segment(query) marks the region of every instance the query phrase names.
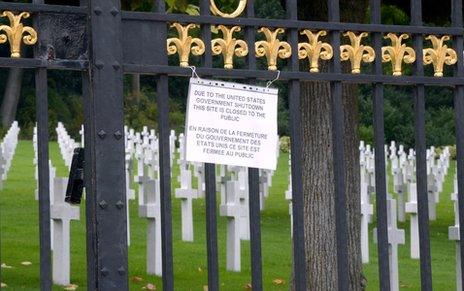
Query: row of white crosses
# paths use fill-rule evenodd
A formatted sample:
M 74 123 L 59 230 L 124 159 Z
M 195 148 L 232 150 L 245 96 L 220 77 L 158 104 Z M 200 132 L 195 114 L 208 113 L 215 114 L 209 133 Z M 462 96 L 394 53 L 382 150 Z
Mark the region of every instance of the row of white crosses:
M 11 125 L 0 144 L 0 189 L 4 188 L 3 187 L 3 183 L 7 178 L 8 174 L 16 149 L 18 142 L 18 137 L 20 130 L 19 126 L 17 121 L 14 121 Z
M 371 147 L 362 141 L 359 148 L 360 152 L 360 190 L 361 212 L 361 250 L 363 263 L 369 262 L 369 238 L 368 229 L 369 223 L 373 214 L 373 206 L 370 202 L 370 196 L 375 193 L 375 154 Z M 398 263 L 398 244 L 405 244 L 405 235 L 403 230 L 397 228 L 397 208 L 396 201 L 388 193 L 387 198 L 387 234 L 389 253 L 389 264 L 390 284 L 391 290 L 399 290 Z M 373 229 L 374 241 L 377 243 L 377 227 Z M 386 160 L 388 157 L 388 150 L 386 147 Z
M 52 262 L 52 276 L 54 284 L 63 285 L 70 285 L 70 226 L 71 220 L 80 220 L 80 210 L 78 206 L 71 205 L 65 202 L 66 190 L 69 178 L 56 176 L 56 169 L 49 159 L 49 185 L 50 213 L 51 223 L 50 227 L 51 243 L 51 247 L 53 251 Z M 34 127 L 33 145 L 35 154 L 34 163 L 36 167 L 36 179 L 38 179 L 37 156 L 37 129 Z M 61 129 L 65 129 L 61 123 L 62 128 L 56 132 L 65 133 Z M 38 200 L 38 192 L 36 189 L 36 200 Z
M 409 154 L 404 151 L 404 147 L 400 145 L 397 150 L 396 145 L 393 141 L 388 150 L 385 157 L 389 159 L 391 166 L 391 173 L 393 177 L 393 192 L 397 193 L 398 201 L 394 200 L 388 193 L 387 200 L 388 238 L 389 248 L 390 276 L 392 290 L 398 290 L 398 267 L 397 248 L 398 244 L 404 244 L 404 231 L 397 229 L 396 221 L 405 221 L 406 213 L 410 213 L 410 220 L 411 258 L 419 259 L 419 239 L 417 209 L 417 185 L 415 181 L 416 173 L 416 159 L 414 150 L 410 149 Z M 369 258 L 368 250 L 368 228 L 369 218 L 373 212 L 373 208 L 369 201 L 369 197 L 375 190 L 375 166 L 374 164 L 375 156 L 368 146 L 361 142 L 360 149 L 361 181 L 361 240 L 362 258 L 364 263 L 368 262 Z M 430 219 L 436 219 L 436 213 L 434 210 L 439 199 L 439 194 L 442 190 L 445 177 L 448 172 L 450 161 L 450 155 L 449 148 L 445 148 L 437 159 L 435 150 L 432 146 L 427 152 L 428 194 L 429 201 Z M 376 230 L 374 230 L 374 239 L 376 239 Z M 408 202 L 405 201 L 408 194 Z M 452 235 L 450 230 L 450 240 Z
M 226 265 L 226 270 L 239 272 L 241 269 L 241 240 L 250 240 L 249 196 L 248 168 L 244 167 L 219 165 L 219 172 L 217 176 L 218 187 L 221 193 L 220 214 L 222 216 L 227 217 Z M 272 184 L 272 179 L 273 171 L 260 169 L 259 172 L 259 186 L 260 208 L 263 211 L 265 198 L 269 197 L 269 188 Z M 277 158 L 281 150 L 277 150 L 276 154 Z
M 369 196 L 369 192 L 372 188 L 370 170 L 373 169 L 373 154 L 370 149 L 370 146 L 365 146 L 364 142 L 361 142 L 359 147 L 360 153 L 360 190 L 361 212 L 361 243 L 362 263 L 369 263 L 369 232 L 368 228 L 371 217 L 373 214 L 373 206 L 370 202 Z M 375 187 L 375 181 L 374 184 Z
M 79 143 L 78 143 L 73 139 L 71 137 L 68 133 L 62 122 L 58 122 L 58 126 L 56 127 L 57 139 L 61 154 L 62 157 L 66 166 L 69 168 L 71 167 L 72 160 L 75 148 L 79 147 Z
M 161 234 L 161 215 L 160 192 L 159 169 L 159 146 L 158 139 L 154 130 L 148 130 L 148 127 L 143 127 L 142 132 L 134 133 L 130 131 L 128 138 L 128 143 L 133 145 L 131 147 L 134 151 L 133 155 L 137 161 L 137 171 L 134 177 L 134 181 L 139 184 L 138 191 L 139 216 L 147 219 L 147 273 L 153 275 L 162 276 Z

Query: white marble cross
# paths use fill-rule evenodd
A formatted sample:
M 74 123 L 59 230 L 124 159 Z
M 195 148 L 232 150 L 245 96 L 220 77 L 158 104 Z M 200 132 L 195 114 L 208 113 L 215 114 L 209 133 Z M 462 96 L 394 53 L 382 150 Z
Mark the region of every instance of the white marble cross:
M 400 161 L 397 155 L 392 153 L 391 158 L 391 169 L 393 177 L 393 181 L 394 191 L 397 195 L 398 211 L 398 220 L 404 223 L 405 219 L 405 204 L 404 177 L 402 172 L 402 168 L 400 166 Z
M 285 199 L 288 201 L 289 205 L 289 211 L 291 226 L 290 230 L 291 234 L 291 237 L 293 237 L 293 217 L 292 198 L 292 183 L 291 164 L 291 155 L 289 154 L 288 164 L 289 168 L 288 187 L 286 191 L 285 192 Z
M 434 174 L 430 173 L 427 178 L 427 182 L 428 186 L 427 185 L 428 200 L 429 220 L 436 220 L 436 216 L 437 196 L 438 188 L 436 179 Z
M 269 177 L 268 179 L 269 172 L 266 170 L 260 169 L 259 172 L 259 184 L 260 204 L 260 209 L 261 211 L 264 210 L 264 205 L 265 200 L 269 195 Z
M 174 159 L 175 157 L 175 148 L 176 150 L 175 143 L 176 139 L 177 141 L 177 137 L 175 131 L 176 130 L 171 130 L 170 133 L 169 141 L 170 147 L 170 164 L 172 169 Z
M 249 196 L 248 173 L 248 169 L 244 167 L 239 167 L 237 173 L 238 188 L 239 192 L 240 205 L 242 209 L 241 212 L 242 216 L 240 218 L 240 236 L 241 240 L 250 240 L 250 231 L 249 208 Z
M 387 212 L 388 232 L 389 254 L 389 266 L 390 268 L 389 272 L 390 276 L 390 290 L 395 291 L 399 291 L 399 283 L 398 260 L 398 244 L 405 244 L 405 235 L 404 230 L 397 228 L 396 205 L 395 199 L 387 198 Z M 374 238 L 377 243 L 377 229 L 374 229 Z
M 373 213 L 373 205 L 369 202 L 368 185 L 366 182 L 362 181 L 361 184 L 361 224 L 361 243 L 362 263 L 369 263 L 369 225 L 370 217 Z
M 199 198 L 204 198 L 205 196 L 205 170 L 204 163 L 194 163 L 194 175 L 197 179 L 197 183 L 198 195 Z
M 192 174 L 190 170 L 181 169 L 178 179 L 180 183 L 180 188 L 175 190 L 175 197 L 181 199 L 181 214 L 182 236 L 182 241 L 192 241 L 194 240 L 192 200 L 198 198 L 198 190 L 192 188 Z
M 64 202 L 68 179 L 57 177 L 54 180 L 53 204 L 51 206 L 51 218 L 53 221 L 54 230 L 53 239 L 54 243 L 53 254 L 53 283 L 60 285 L 66 285 L 70 284 L 70 224 L 71 220 L 79 220 L 80 215 L 80 211 L 79 207 L 70 205 Z
M 81 129 L 80 129 L 79 133 L 81 137 L 81 147 L 84 148 L 85 143 L 84 132 L 85 134 L 84 129 L 84 125 L 81 125 Z
M 226 270 L 231 271 L 239 272 L 241 269 L 241 251 L 240 228 L 240 217 L 242 216 L 239 195 L 239 186 L 237 181 L 226 181 L 226 187 L 225 204 L 220 206 L 220 215 L 227 217 L 227 239 L 226 250 L 227 254 L 226 259 Z
M 454 226 L 449 226 L 448 233 L 449 240 L 455 241 L 455 257 L 456 257 L 455 261 L 456 265 L 455 264 L 456 272 L 456 291 L 462 291 L 462 280 L 461 276 L 462 276 L 461 262 L 460 241 L 460 231 L 459 214 L 458 195 L 458 191 L 457 180 L 455 177 L 454 182 L 454 193 L 451 194 L 451 199 L 454 203 L 455 222 Z
M 188 165 L 188 164 L 185 157 L 186 152 L 185 151 L 185 140 L 184 135 L 185 134 L 181 133 L 179 135 L 178 141 L 179 139 L 179 146 L 178 151 L 179 157 L 177 161 L 177 165 L 178 164 L 180 168 L 187 169 Z
M 138 132 L 136 135 L 136 139 L 137 141 L 136 146 L 135 157 L 137 161 L 137 176 L 134 177 L 134 181 L 139 184 L 138 191 L 138 198 L 139 206 L 144 205 L 144 201 L 145 195 L 144 196 L 145 189 L 145 185 L 148 180 L 148 177 L 144 161 L 145 160 L 144 155 L 144 151 L 142 141 L 140 138 L 140 134 Z
M 412 259 L 420 259 L 419 242 L 418 217 L 417 188 L 416 183 L 412 182 L 408 184 L 409 189 L 408 194 L 409 192 L 409 200 L 405 206 L 405 211 L 410 214 L 410 255 Z
M 368 191 L 369 195 L 373 195 L 375 192 L 375 155 L 371 150 L 371 146 L 367 144 L 365 153 L 366 161 L 366 166 L 368 187 Z
M 162 276 L 162 256 L 161 245 L 162 241 L 161 234 L 161 220 L 160 197 L 160 189 L 159 180 L 149 180 L 145 182 L 144 200 L 144 204 L 139 206 L 139 216 L 147 219 L 147 243 L 146 247 L 147 251 L 147 274 L 153 275 Z

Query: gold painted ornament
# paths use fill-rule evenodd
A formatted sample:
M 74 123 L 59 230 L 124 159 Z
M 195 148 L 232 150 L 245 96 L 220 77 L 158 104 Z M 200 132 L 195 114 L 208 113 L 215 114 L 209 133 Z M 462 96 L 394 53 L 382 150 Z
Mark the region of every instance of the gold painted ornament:
M 224 61 L 224 69 L 233 69 L 233 59 L 234 55 L 238 57 L 245 57 L 248 53 L 248 46 L 246 42 L 242 40 L 238 40 L 233 37 L 234 32 L 238 32 L 242 29 L 238 26 L 234 26 L 229 29 L 228 26 L 220 25 L 216 27 L 223 33 L 223 38 L 216 38 L 211 41 L 212 51 L 213 55 L 218 55 L 222 54 Z
M 277 37 L 278 34 L 282 34 L 286 31 L 282 28 L 278 28 L 273 31 L 266 27 L 262 27 L 257 31 L 264 34 L 267 40 L 258 41 L 255 43 L 255 47 L 256 57 L 266 57 L 268 64 L 268 70 L 277 70 L 277 58 L 285 59 L 290 57 L 292 53 L 291 47 L 288 43 L 284 41 L 280 41 Z
M 0 44 L 6 43 L 8 41 L 10 44 L 10 52 L 12 58 L 17 58 L 21 57 L 21 45 L 22 41 L 27 45 L 35 45 L 38 39 L 36 31 L 32 27 L 24 26 L 21 22 L 22 19 L 30 18 L 30 14 L 27 12 L 23 12 L 17 15 L 14 14 L 10 11 L 5 11 L 0 14 L 0 17 L 6 17 L 9 19 L 10 25 L 0 25 Z
M 217 16 L 220 16 L 226 18 L 235 18 L 241 15 L 245 9 L 247 4 L 247 0 L 240 0 L 237 8 L 235 11 L 229 14 L 221 11 L 219 9 L 216 5 L 215 0 L 210 0 L 210 9 L 213 14 Z
M 373 62 L 375 58 L 375 52 L 373 48 L 369 46 L 361 44 L 363 38 L 368 36 L 368 32 L 363 32 L 357 35 L 353 32 L 349 31 L 343 34 L 350 39 L 350 44 L 340 46 L 340 59 L 343 61 L 351 61 L 351 73 L 355 74 L 359 74 L 361 71 L 361 61 L 368 63 Z
M 400 37 L 393 33 L 389 33 L 383 38 L 391 40 L 391 46 L 382 47 L 382 62 L 391 62 L 393 72 L 393 76 L 402 76 L 402 62 L 409 64 L 413 63 L 416 59 L 416 54 L 413 48 L 409 47 L 402 43 L 404 40 L 409 38 L 409 35 L 405 34 L 401 34 Z
M 434 76 L 439 77 L 443 77 L 443 70 L 444 64 L 448 65 L 452 65 L 456 64 L 457 60 L 457 54 L 455 50 L 451 48 L 444 44 L 444 41 L 450 41 L 450 36 L 446 35 L 439 38 L 433 35 L 430 35 L 424 39 L 431 41 L 433 48 L 425 48 L 423 51 L 423 60 L 425 65 L 433 64 L 434 68 Z
M 176 28 L 178 34 L 178 38 L 171 38 L 167 39 L 167 51 L 168 55 L 172 55 L 178 53 L 181 67 L 189 67 L 189 59 L 190 53 L 196 56 L 202 55 L 205 51 L 205 46 L 204 42 L 200 39 L 189 36 L 189 30 L 199 26 L 195 24 L 188 24 L 184 26 L 178 23 L 174 23 L 170 26 Z
M 307 29 L 304 30 L 299 33 L 306 36 L 309 42 L 298 43 L 298 53 L 299 59 L 308 59 L 310 66 L 310 72 L 315 73 L 319 72 L 319 59 L 326 60 L 330 60 L 333 56 L 333 51 L 332 46 L 328 43 L 324 43 L 321 41 L 319 41 L 319 37 L 327 35 L 327 32 L 323 30 L 315 33 Z

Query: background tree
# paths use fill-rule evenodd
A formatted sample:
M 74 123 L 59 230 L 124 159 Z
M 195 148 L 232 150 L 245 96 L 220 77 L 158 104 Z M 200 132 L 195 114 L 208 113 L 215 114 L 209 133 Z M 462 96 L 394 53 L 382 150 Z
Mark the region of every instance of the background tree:
M 301 117 L 302 155 L 303 169 L 309 169 L 302 175 L 303 184 L 306 251 L 308 286 L 309 290 L 337 290 L 337 248 L 336 241 L 333 159 L 331 96 L 328 82 L 303 82 L 301 86 Z M 345 174 L 348 239 L 347 244 L 349 263 L 349 290 L 362 290 L 366 285 L 362 271 L 362 266 L 360 246 L 360 211 L 359 178 L 358 94 L 356 85 L 343 83 L 344 131 Z M 340 0 L 341 22 L 363 22 L 366 18 L 368 6 L 368 0 Z M 327 0 L 318 0 L 316 1 L 299 1 L 300 20 L 316 20 L 327 21 Z M 322 71 L 327 71 L 328 63 L 322 63 Z

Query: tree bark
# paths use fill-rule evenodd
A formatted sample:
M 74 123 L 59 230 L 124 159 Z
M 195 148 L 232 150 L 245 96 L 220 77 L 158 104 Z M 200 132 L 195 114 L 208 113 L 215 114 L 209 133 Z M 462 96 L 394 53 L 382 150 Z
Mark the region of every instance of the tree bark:
M 134 102 L 137 104 L 140 102 L 140 74 L 134 74 L 132 75 L 131 76 L 131 94 Z
M 14 120 L 16 116 L 17 106 L 19 101 L 21 89 L 23 72 L 23 68 L 10 68 L 9 71 L 8 79 L 6 84 L 4 96 L 1 108 L 1 120 L 3 128 L 8 128 Z
M 304 202 L 305 243 L 306 253 L 308 286 L 308 290 L 337 290 L 338 286 L 337 265 L 337 253 L 335 219 L 334 175 L 333 168 L 332 117 L 330 88 L 328 82 L 303 82 L 301 86 L 301 104 L 302 168 L 307 170 L 302 174 Z M 343 84 L 344 129 L 345 177 L 345 187 L 347 216 L 348 238 L 347 242 L 349 265 L 349 290 L 364 290 L 366 283 L 362 271 L 362 265 L 360 243 L 360 196 L 358 116 L 357 85 Z M 340 0 L 342 21 L 360 22 L 364 20 L 367 4 L 366 0 Z M 327 20 L 327 1 L 305 1 L 300 9 L 301 19 L 310 20 Z M 322 71 L 327 71 L 327 64 L 321 64 Z

